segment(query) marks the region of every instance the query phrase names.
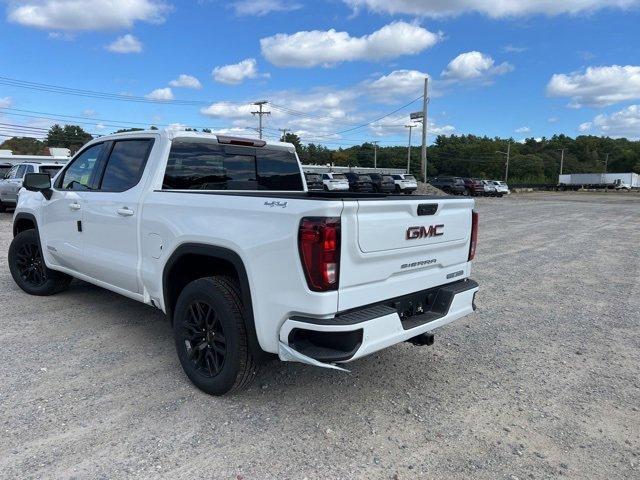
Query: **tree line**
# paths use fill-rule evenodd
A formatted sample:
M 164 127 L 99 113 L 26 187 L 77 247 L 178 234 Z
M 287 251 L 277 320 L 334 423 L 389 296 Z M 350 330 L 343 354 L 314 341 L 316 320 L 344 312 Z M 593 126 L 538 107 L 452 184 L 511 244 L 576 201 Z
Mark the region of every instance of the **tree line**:
M 427 150 L 427 164 L 428 176 L 458 176 L 491 179 L 504 179 L 506 168 L 506 152 L 510 153 L 508 178 L 512 183 L 557 184 L 562 162 L 564 173 L 623 173 L 633 172 L 640 173 L 640 141 L 592 136 L 580 136 L 573 138 L 561 134 L 539 139 L 530 138 L 518 143 L 512 139 L 482 137 L 473 135 L 438 136 Z M 301 161 L 306 164 L 330 164 L 346 166 L 374 167 L 374 144 L 366 143 L 346 148 L 331 149 L 317 144 L 302 145 L 296 135 L 288 133 L 283 140 L 296 144 Z M 407 146 L 377 146 L 377 167 L 407 168 Z M 415 145 L 411 150 L 411 174 L 420 175 L 421 148 Z
M 560 134 L 549 138 L 527 139 L 523 142 L 517 142 L 512 139 L 483 137 L 472 135 L 438 136 L 427 150 L 428 176 L 456 176 L 495 179 L 504 179 L 506 167 L 506 151 L 510 151 L 509 172 L 509 181 L 513 183 L 557 184 L 563 150 L 564 150 L 563 173 L 613 173 L 640 172 L 640 141 L 592 136 L 580 136 L 573 138 Z M 374 144 L 366 142 L 346 148 L 331 149 L 326 146 L 312 143 L 303 144 L 298 136 L 288 132 L 280 140 L 293 143 L 303 164 L 374 167 Z M 27 137 L 13 137 L 0 144 L 0 149 L 12 149 L 14 154 L 33 155 L 47 154 L 47 147 L 65 147 L 74 152 L 93 137 L 77 125 L 53 125 L 43 140 Z M 377 146 L 377 167 L 407 169 L 407 146 Z M 420 146 L 414 146 L 411 150 L 411 173 L 418 176 L 420 172 Z M 117 131 L 136 131 L 141 129 L 132 128 Z M 210 129 L 202 130 L 211 134 Z

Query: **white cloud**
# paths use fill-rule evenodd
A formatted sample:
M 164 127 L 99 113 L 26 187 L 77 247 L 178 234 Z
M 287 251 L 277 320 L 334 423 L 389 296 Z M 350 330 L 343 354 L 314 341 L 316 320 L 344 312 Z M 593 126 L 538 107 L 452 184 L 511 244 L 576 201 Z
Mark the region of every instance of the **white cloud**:
M 531 132 L 531 128 L 527 126 L 523 126 L 523 127 L 518 128 L 514 131 L 517 133 L 525 134 Z
M 295 3 L 278 0 L 243 0 L 234 2 L 230 5 L 234 10 L 236 14 L 242 16 L 246 15 L 263 16 L 273 12 L 283 12 L 296 10 L 302 8 L 302 5 Z
M 489 82 L 492 77 L 505 74 L 513 70 L 513 66 L 506 61 L 496 66 L 494 59 L 490 56 L 477 51 L 470 51 L 459 55 L 451 61 L 441 75 L 451 81 L 459 82 L 470 81 L 474 81 Z
M 95 110 L 91 109 L 86 109 L 81 112 L 83 116 L 88 117 L 94 117 L 98 114 L 97 113 Z
M 0 108 L 9 108 L 12 106 L 13 102 L 11 97 L 2 97 L 4 98 L 0 98 Z
M 154 90 L 145 96 L 146 98 L 154 100 L 164 101 L 173 100 L 173 93 L 170 87 L 160 88 Z
M 579 108 L 584 105 L 599 107 L 606 106 L 625 101 L 640 99 L 640 66 L 625 66 L 611 65 L 613 66 L 593 67 L 587 68 L 584 73 L 576 72 L 569 74 L 554 74 L 547 86 L 547 94 L 552 97 L 567 97 L 571 99 L 570 107 Z
M 22 2 L 12 2 L 8 10 L 8 21 L 32 27 L 56 30 L 101 30 L 121 28 L 130 28 L 138 21 L 153 23 L 162 23 L 171 8 L 161 0 L 29 0 Z
M 260 40 L 262 53 L 268 61 L 275 65 L 283 67 L 296 67 L 331 66 L 347 61 L 363 60 L 374 61 L 419 53 L 439 42 L 443 36 L 438 33 L 433 33 L 417 25 L 404 22 L 393 22 L 368 35 L 353 38 L 348 32 L 339 32 L 333 29 L 327 30 L 302 31 L 292 34 L 277 34 Z
M 408 135 L 408 129 L 404 126 L 409 123 L 408 114 L 397 114 L 373 123 L 367 128 L 376 136 L 401 135 L 401 136 Z M 431 138 L 438 135 L 452 135 L 457 129 L 452 125 L 440 125 L 429 119 L 427 129 L 428 134 Z M 417 129 L 413 132 L 421 131 L 421 123 L 416 123 Z
M 111 52 L 124 54 L 133 53 L 138 53 L 142 52 L 143 48 L 142 44 L 137 38 L 130 34 L 126 34 L 126 35 L 119 37 L 105 48 Z
M 257 61 L 253 58 L 248 58 L 236 64 L 232 64 L 223 66 L 215 67 L 211 74 L 216 82 L 231 85 L 236 85 L 241 83 L 248 79 L 253 79 L 259 76 L 268 77 L 270 74 L 265 74 L 259 75 L 257 67 Z
M 170 87 L 182 88 L 201 89 L 202 87 L 201 83 L 196 77 L 189 75 L 185 74 L 181 74 L 178 78 L 169 82 Z
M 551 117 L 547 119 L 548 123 L 557 123 L 559 120 L 559 118 L 557 117 Z
M 201 109 L 200 112 L 204 115 L 213 118 L 242 119 L 242 118 L 247 119 L 251 118 L 251 111 L 255 111 L 255 106 L 250 104 L 234 104 L 223 102 L 217 102 Z
M 584 133 L 590 131 L 602 135 L 613 137 L 625 137 L 631 139 L 640 139 L 640 105 L 631 105 L 621 110 L 614 113 L 597 115 L 591 122 L 585 122 L 579 126 L 579 131 Z
M 404 70 L 396 70 L 386 75 L 381 76 L 375 80 L 363 83 L 366 88 L 375 99 L 384 102 L 390 102 L 395 100 L 399 97 L 408 98 L 412 98 L 423 92 L 425 77 L 429 77 L 427 73 L 422 72 L 415 70 Z
M 392 0 L 342 0 L 356 11 L 363 8 L 376 12 L 391 14 L 403 14 L 434 17 L 442 17 L 475 12 L 483 14 L 493 18 L 512 17 L 539 14 L 550 15 L 587 13 L 604 8 L 631 8 L 640 5 L 640 1 L 636 0 Z

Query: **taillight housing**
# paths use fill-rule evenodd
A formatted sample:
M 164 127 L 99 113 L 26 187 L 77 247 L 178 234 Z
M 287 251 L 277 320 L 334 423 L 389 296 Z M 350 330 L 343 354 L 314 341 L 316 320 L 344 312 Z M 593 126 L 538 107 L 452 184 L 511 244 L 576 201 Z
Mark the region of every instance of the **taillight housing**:
M 471 239 L 469 253 L 468 261 L 472 261 L 475 257 L 476 252 L 478 231 L 479 221 L 479 216 L 477 212 L 473 210 L 472 214 L 472 218 Z
M 339 283 L 340 257 L 340 217 L 304 217 L 300 223 L 298 241 L 300 256 L 307 283 L 310 290 L 320 292 L 337 290 Z

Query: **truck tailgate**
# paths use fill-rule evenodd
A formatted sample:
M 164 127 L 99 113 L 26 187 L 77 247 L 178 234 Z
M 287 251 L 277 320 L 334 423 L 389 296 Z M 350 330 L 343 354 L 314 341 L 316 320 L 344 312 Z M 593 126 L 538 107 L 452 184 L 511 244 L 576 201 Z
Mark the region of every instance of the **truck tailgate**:
M 473 199 L 444 198 L 370 199 L 345 203 L 342 219 L 342 239 L 339 296 L 339 310 L 345 310 L 456 281 L 468 276 L 470 268 L 468 261 L 473 205 Z

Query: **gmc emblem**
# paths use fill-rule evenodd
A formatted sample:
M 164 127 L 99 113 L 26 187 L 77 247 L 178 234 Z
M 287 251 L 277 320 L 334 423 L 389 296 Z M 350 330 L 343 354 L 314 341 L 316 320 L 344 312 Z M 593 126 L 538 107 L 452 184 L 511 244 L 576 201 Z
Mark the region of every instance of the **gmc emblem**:
M 442 236 L 444 232 L 440 231 L 444 228 L 444 225 L 434 225 L 427 227 L 423 226 L 419 226 L 409 227 L 406 232 L 406 239 L 409 240 L 440 236 Z

